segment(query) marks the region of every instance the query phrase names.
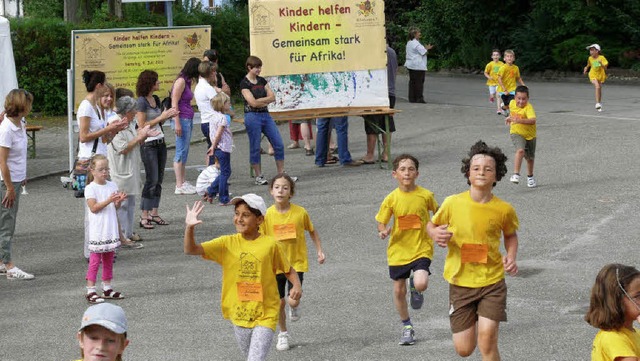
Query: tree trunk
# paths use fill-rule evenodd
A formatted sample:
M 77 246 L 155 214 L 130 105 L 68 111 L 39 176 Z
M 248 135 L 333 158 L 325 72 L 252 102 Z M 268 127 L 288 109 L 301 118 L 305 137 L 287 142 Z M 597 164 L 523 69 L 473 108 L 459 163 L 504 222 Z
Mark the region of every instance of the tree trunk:
M 68 22 L 75 23 L 79 23 L 78 14 L 80 0 L 64 0 L 64 20 Z

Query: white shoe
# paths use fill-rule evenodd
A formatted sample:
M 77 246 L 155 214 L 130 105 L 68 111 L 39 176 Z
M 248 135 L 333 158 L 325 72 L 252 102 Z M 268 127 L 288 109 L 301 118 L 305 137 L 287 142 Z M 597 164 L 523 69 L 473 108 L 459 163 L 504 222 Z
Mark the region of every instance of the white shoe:
M 286 332 L 281 332 L 278 334 L 276 348 L 279 351 L 285 351 L 290 349 L 289 342 L 289 334 Z
M 527 177 L 527 185 L 529 188 L 533 188 L 537 187 L 537 184 L 534 178 L 535 177 Z
M 289 316 L 290 320 L 294 322 L 299 320 L 301 316 L 301 312 L 300 311 L 299 306 L 297 307 L 289 307 Z
M 17 267 L 13 267 L 12 269 L 8 270 L 7 271 L 6 276 L 8 280 L 30 280 L 35 278 L 35 276 L 26 272 L 23 271 Z
M 184 188 L 191 192 L 191 191 L 194 192 L 189 194 L 193 194 L 197 192 L 196 187 L 192 185 L 192 184 L 188 182 L 184 182 L 182 186 Z
M 177 195 L 185 195 L 194 194 L 196 193 L 195 189 L 191 189 L 183 185 L 182 187 L 176 187 L 174 193 Z
M 515 184 L 518 184 L 520 179 L 520 175 L 516 174 L 513 174 L 510 179 L 511 182 Z
M 5 265 L 4 264 L 0 264 L 0 274 L 6 274 L 7 270 Z
M 601 103 L 597 103 L 596 102 L 595 107 L 598 112 L 601 112 L 602 111 L 602 107 Z

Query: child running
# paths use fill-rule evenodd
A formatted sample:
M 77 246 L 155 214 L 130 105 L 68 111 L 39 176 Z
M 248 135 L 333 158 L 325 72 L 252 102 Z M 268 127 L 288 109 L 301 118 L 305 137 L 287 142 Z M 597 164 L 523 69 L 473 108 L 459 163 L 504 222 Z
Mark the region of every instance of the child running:
M 407 290 L 407 278 L 409 278 L 410 300 L 412 309 L 421 309 L 424 299 L 422 292 L 427 289 L 431 262 L 433 255 L 433 242 L 427 233 L 425 228 L 430 216 L 429 212 L 434 213 L 439 208 L 432 192 L 415 184 L 419 173 L 419 161 L 410 154 L 402 154 L 394 159 L 392 176 L 398 181 L 398 188 L 391 192 L 383 201 L 375 218 L 378 224 L 377 228 L 379 237 L 384 240 L 391 233 L 388 244 L 387 255 L 390 277 L 393 281 L 393 297 L 395 306 L 403 326 L 399 345 L 413 345 L 415 341 L 415 334 L 408 310 L 406 298 Z M 393 215 L 394 219 L 393 227 L 386 227 Z
M 584 319 L 592 326 L 600 329 L 593 342 L 591 357 L 591 361 L 640 361 L 640 330 L 633 328 L 633 321 L 640 322 L 640 271 L 634 267 L 617 264 L 608 264 L 601 269 L 597 276 L 591 292 L 589 309 Z
M 513 183 L 518 184 L 520 180 L 520 171 L 523 157 L 527 163 L 527 187 L 532 188 L 538 187 L 533 174 L 537 134 L 536 115 L 533 107 L 529 100 L 529 89 L 525 86 L 518 86 L 515 91 L 515 99 L 509 103 L 510 115 L 505 119 L 505 124 L 510 126 L 510 136 L 516 150 L 514 161 L 514 173 L 509 180 Z
M 120 246 L 121 242 L 116 210 L 127 197 L 125 193 L 118 191 L 117 185 L 113 182 L 108 180 L 109 176 L 109 164 L 106 156 L 97 154 L 93 157 L 90 164 L 90 173 L 88 179 L 89 184 L 85 187 L 85 197 L 89 211 L 88 216 L 89 237 L 88 248 L 90 253 L 88 270 L 86 276 L 86 299 L 90 304 L 102 303 L 106 299 L 123 299 L 124 295 L 112 289 L 114 251 Z M 96 282 L 98 269 L 102 263 L 102 279 L 103 291 L 101 297 L 96 291 Z
M 499 49 L 493 49 L 491 57 L 492 61 L 488 63 L 485 67 L 484 75 L 487 79 L 486 85 L 488 86 L 489 90 L 489 102 L 493 103 L 495 101 L 497 108 L 497 114 L 502 114 L 502 111 L 499 99 L 496 99 L 496 92 L 498 84 L 497 78 L 499 69 L 504 63 L 500 60 L 501 54 Z
M 499 85 L 498 89 L 502 102 L 501 108 L 504 116 L 509 116 L 509 105 L 511 100 L 514 99 L 516 86 L 518 82 L 522 85 L 525 86 L 520 74 L 519 67 L 514 64 L 515 58 L 515 52 L 509 49 L 504 51 L 504 60 L 505 64 L 498 69 L 497 80 Z
M 124 311 L 121 307 L 108 303 L 104 303 L 90 306 L 84 313 L 77 336 L 80 347 L 82 359 L 77 361 L 122 361 L 122 355 L 129 342 L 127 338 L 127 320 Z
M 584 75 L 588 73 L 589 80 L 595 86 L 595 98 L 596 102 L 595 107 L 598 112 L 602 112 L 602 106 L 601 102 L 602 94 L 602 85 L 605 81 L 607 77 L 606 71 L 608 66 L 608 61 L 601 53 L 601 47 L 597 44 L 593 44 L 585 48 L 590 52 L 588 62 L 583 71 Z
M 207 153 L 210 156 L 215 155 L 220 167 L 220 173 L 211 184 L 208 188 L 204 196 L 204 200 L 212 202 L 214 197 L 218 194 L 219 205 L 224 206 L 228 205 L 230 200 L 228 184 L 228 180 L 231 174 L 231 169 L 230 156 L 233 146 L 233 142 L 232 133 L 227 122 L 227 117 L 224 113 L 229 112 L 231 105 L 229 96 L 222 92 L 220 92 L 212 98 L 211 103 L 214 110 L 209 123 L 210 135 L 209 135 L 212 144 Z
M 279 299 L 277 287 L 276 274 L 283 272 L 293 286 L 289 294 L 289 303 L 296 304 L 301 296 L 301 284 L 296 272 L 290 264 L 278 242 L 273 238 L 260 233 L 259 227 L 264 221 L 266 206 L 262 198 L 254 194 L 246 194 L 241 197 L 235 197 L 230 201 L 235 207 L 235 214 L 233 220 L 237 233 L 232 235 L 225 235 L 200 244 L 195 243 L 195 226 L 203 222 L 198 218 L 204 207 L 202 202 L 196 201 L 191 209 L 187 206 L 185 222 L 184 253 L 190 255 L 199 255 L 206 259 L 219 263 L 222 267 L 222 298 L 221 305 L 223 317 L 230 320 L 233 324 L 237 342 L 243 355 L 249 360 L 262 360 L 266 359 L 272 342 L 279 316 Z
M 270 183 L 270 192 L 276 203 L 267 209 L 264 222 L 261 227 L 265 235 L 273 237 L 278 241 L 287 258 L 296 272 L 302 286 L 305 272 L 308 272 L 308 264 L 305 231 L 309 232 L 316 249 L 317 259 L 319 264 L 325 263 L 325 257 L 318 232 L 314 227 L 306 210 L 300 206 L 289 202 L 295 193 L 295 182 L 286 174 L 281 174 L 274 177 Z M 282 351 L 290 349 L 289 336 L 286 323 L 285 304 L 285 288 L 286 284 L 290 293 L 293 286 L 282 272 L 276 275 L 280 300 L 280 310 L 278 324 L 280 331 L 275 349 Z M 289 304 L 289 318 L 293 321 L 299 320 L 300 312 L 297 303 Z
M 516 259 L 518 244 L 517 230 L 519 225 L 515 210 L 510 204 L 493 195 L 492 190 L 507 172 L 506 163 L 507 158 L 498 147 L 491 147 L 479 140 L 470 150 L 467 158 L 462 161 L 462 172 L 471 188 L 467 191 L 447 197 L 426 228 L 430 236 L 439 246 L 448 248 L 444 269 L 444 278 L 449 282 L 450 324 L 453 335 L 454 348 L 460 356 L 467 357 L 473 353 L 478 344 L 483 360 L 500 360 L 498 345 L 499 322 L 506 321 L 506 306 L 507 288 L 504 279 L 505 271 L 513 276 L 517 273 Z M 503 235 L 506 255 L 500 254 L 500 239 Z

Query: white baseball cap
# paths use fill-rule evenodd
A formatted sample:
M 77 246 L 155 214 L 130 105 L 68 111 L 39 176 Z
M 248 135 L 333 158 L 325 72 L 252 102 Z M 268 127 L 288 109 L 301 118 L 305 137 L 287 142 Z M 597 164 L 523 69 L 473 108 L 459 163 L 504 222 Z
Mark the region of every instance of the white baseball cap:
M 90 306 L 84 313 L 79 331 L 91 325 L 99 325 L 117 334 L 123 334 L 127 332 L 127 320 L 124 311 L 121 307 L 108 303 L 102 303 L 96 305 Z
M 601 48 L 599 44 L 593 44 L 585 48 L 588 50 L 592 49 L 590 48 L 594 48 L 598 51 L 601 51 Z
M 229 202 L 235 206 L 240 200 L 246 202 L 249 207 L 257 210 L 264 216 L 266 213 L 266 205 L 262 197 L 252 193 L 244 195 L 240 197 L 235 197 Z

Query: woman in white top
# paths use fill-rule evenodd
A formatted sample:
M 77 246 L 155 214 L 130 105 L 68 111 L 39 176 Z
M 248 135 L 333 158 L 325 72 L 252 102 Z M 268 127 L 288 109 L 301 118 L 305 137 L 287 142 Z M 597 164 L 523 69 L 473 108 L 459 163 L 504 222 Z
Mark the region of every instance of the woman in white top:
M 214 113 L 214 111 L 211 105 L 211 100 L 222 90 L 216 86 L 217 65 L 215 63 L 208 61 L 202 61 L 198 67 L 199 79 L 194 91 L 194 98 L 201 116 L 201 129 L 209 148 L 211 147 L 212 143 L 209 135 L 210 123 Z M 206 164 L 210 165 L 214 164 L 214 156 L 207 156 Z
M 409 34 L 409 40 L 406 46 L 406 59 L 405 66 L 409 72 L 409 101 L 412 103 L 426 103 L 423 95 L 425 75 L 427 70 L 427 52 L 434 47 L 430 44 L 423 46 L 420 42 L 421 32 L 416 28 L 411 28 Z
M 16 189 L 26 183 L 27 163 L 27 138 L 24 117 L 29 114 L 33 101 L 33 95 L 22 89 L 14 89 L 9 92 L 4 103 L 5 111 L 4 119 L 0 124 L 0 178 L 2 182 L 0 186 L 0 196 L 2 200 L 0 207 L 0 274 L 5 274 L 8 280 L 26 280 L 33 279 L 34 275 L 25 272 L 15 266 L 12 260 L 11 248 L 16 222 L 20 193 Z

